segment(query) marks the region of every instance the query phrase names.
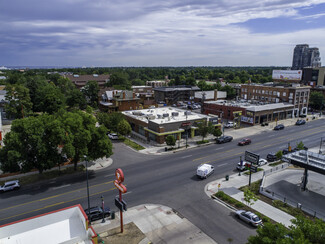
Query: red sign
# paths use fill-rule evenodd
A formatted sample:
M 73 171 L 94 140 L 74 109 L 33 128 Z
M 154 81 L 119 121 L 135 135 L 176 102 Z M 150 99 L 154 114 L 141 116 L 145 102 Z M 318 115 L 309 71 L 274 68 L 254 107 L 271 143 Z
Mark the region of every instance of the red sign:
M 126 187 L 122 184 L 120 183 L 116 180 L 114 182 L 115 187 L 120 191 L 122 192 L 120 193 L 126 193 L 127 191 Z
M 122 183 L 124 180 L 124 175 L 122 169 L 118 168 L 117 170 L 116 168 L 115 174 L 116 178 L 119 183 Z
M 183 122 L 181 125 L 181 127 L 189 126 L 191 123 L 189 122 Z

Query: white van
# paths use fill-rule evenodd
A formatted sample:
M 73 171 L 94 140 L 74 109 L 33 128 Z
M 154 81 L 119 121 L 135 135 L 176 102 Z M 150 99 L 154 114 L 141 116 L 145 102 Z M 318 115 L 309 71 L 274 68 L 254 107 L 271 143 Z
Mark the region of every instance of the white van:
M 196 173 L 199 178 L 206 178 L 214 172 L 214 167 L 212 165 L 208 164 L 203 164 L 199 166 L 198 165 L 197 172 L 198 173 Z

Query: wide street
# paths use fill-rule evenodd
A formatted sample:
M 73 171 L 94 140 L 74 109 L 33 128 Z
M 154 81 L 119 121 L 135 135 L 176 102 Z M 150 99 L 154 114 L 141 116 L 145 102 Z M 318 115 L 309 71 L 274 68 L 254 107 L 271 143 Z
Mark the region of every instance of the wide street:
M 171 207 L 194 224 L 218 243 L 228 243 L 227 238 L 232 238 L 234 243 L 245 243 L 247 237 L 256 233 L 254 229 L 233 217 L 232 211 L 216 202 L 207 196 L 204 191 L 204 187 L 208 182 L 223 178 L 228 174 L 232 174 L 236 172 L 235 168 L 240 156 L 244 156 L 246 150 L 259 154 L 264 159 L 269 152 L 276 152 L 288 146 L 288 142 L 294 147 L 300 140 L 308 147 L 319 146 L 320 138 L 325 136 L 325 126 L 323 120 L 314 120 L 302 126 L 293 126 L 287 127 L 282 131 L 271 131 L 251 136 L 252 144 L 244 147 L 237 146 L 237 140 L 224 144 L 214 144 L 163 155 L 147 155 L 136 152 L 121 143 L 113 143 L 114 147 L 113 164 L 108 168 L 94 172 L 90 172 L 89 178 L 90 206 L 101 205 L 100 196 L 104 196 L 105 204 L 115 210 L 114 198 L 118 193 L 113 184 L 115 177 L 114 173 L 116 168 L 122 168 L 125 175 L 125 184 L 128 190 L 124 197 L 129 207 L 147 203 L 161 204 Z M 22 187 L 19 191 L 10 192 L 0 195 L 0 225 L 80 203 L 85 209 L 87 207 L 86 174 L 78 174 L 73 176 L 66 176 L 53 180 Z M 195 174 L 197 165 L 208 162 L 215 166 L 215 173 L 206 180 L 198 180 Z

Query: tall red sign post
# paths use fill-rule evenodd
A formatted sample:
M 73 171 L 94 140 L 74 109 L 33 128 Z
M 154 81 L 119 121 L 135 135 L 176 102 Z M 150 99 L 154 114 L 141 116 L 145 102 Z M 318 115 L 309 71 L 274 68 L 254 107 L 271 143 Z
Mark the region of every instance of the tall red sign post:
M 115 172 L 116 180 L 114 182 L 115 187 L 119 190 L 119 201 L 122 202 L 123 202 L 122 197 L 122 193 L 126 193 L 127 191 L 126 187 L 121 183 L 124 181 L 124 175 L 122 169 L 118 168 Z M 123 233 L 123 210 L 124 209 L 120 208 L 120 217 L 121 229 L 121 233 Z

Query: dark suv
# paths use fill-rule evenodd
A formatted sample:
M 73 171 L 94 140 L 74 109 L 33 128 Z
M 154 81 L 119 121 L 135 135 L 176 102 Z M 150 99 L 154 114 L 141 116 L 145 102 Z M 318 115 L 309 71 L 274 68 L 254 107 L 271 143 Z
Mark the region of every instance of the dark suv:
M 88 214 L 88 209 L 85 209 L 84 211 L 87 215 L 90 221 L 98 220 L 99 219 L 103 218 L 103 213 L 104 215 L 104 217 L 109 217 L 111 212 L 110 209 L 111 208 L 105 207 L 104 212 L 104 214 L 102 208 L 102 207 L 96 206 L 97 207 L 92 207 L 91 206 L 90 211 Z
M 233 137 L 229 136 L 222 136 L 216 139 L 216 143 L 219 144 L 223 143 L 230 142 L 233 140 Z
M 273 152 L 271 153 L 269 153 L 266 158 L 268 162 L 273 162 L 277 160 L 277 157 L 275 153 Z

